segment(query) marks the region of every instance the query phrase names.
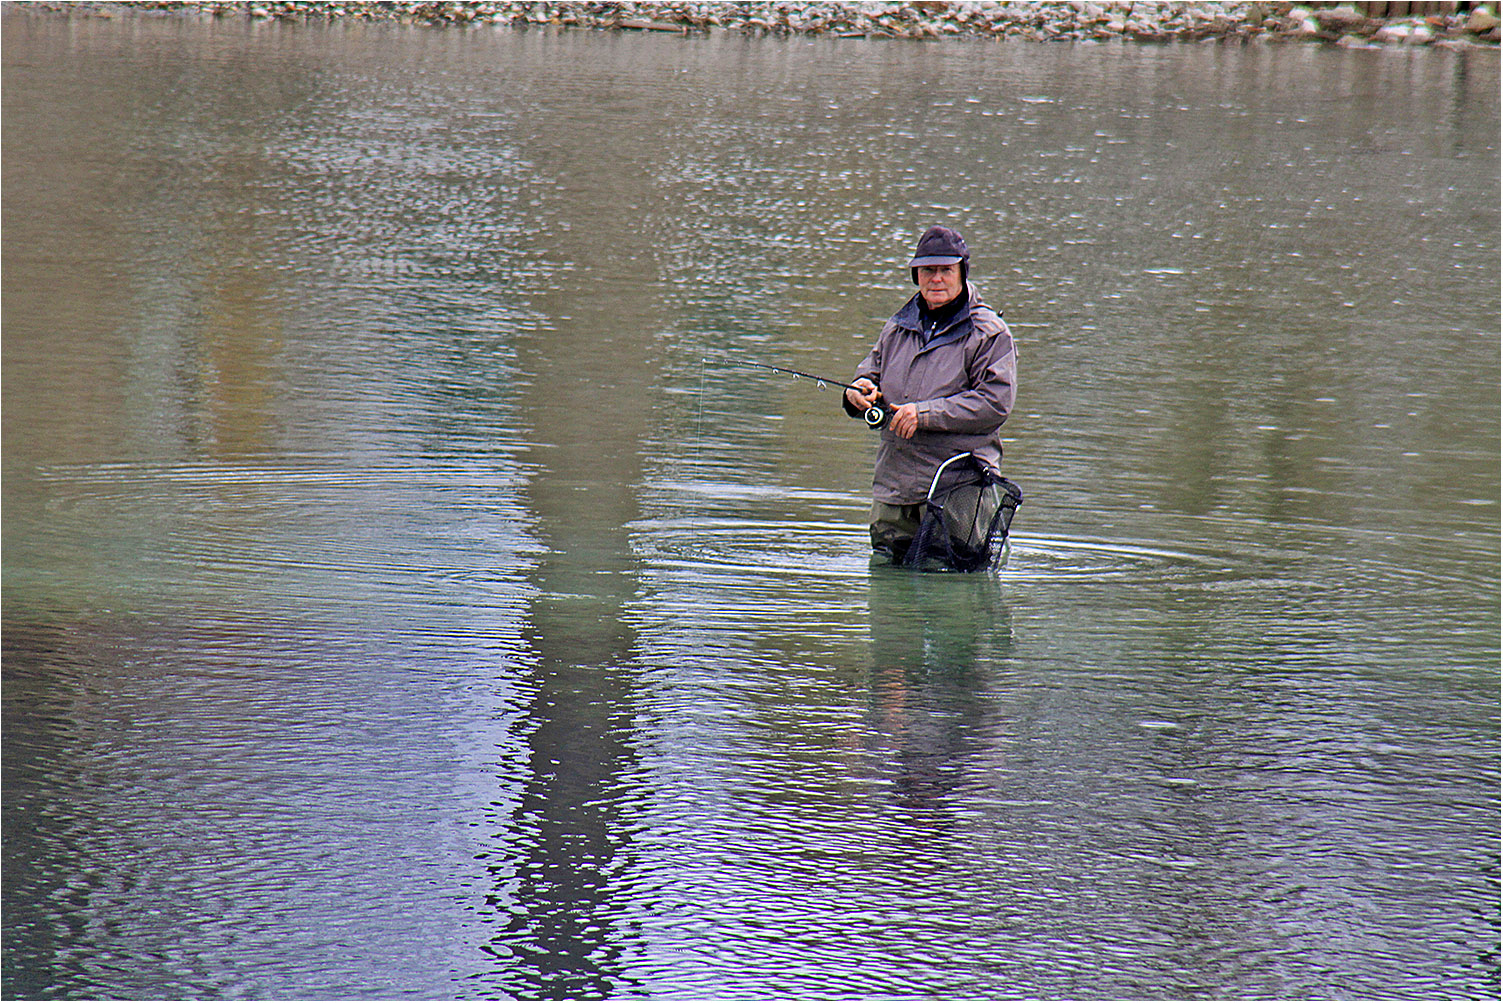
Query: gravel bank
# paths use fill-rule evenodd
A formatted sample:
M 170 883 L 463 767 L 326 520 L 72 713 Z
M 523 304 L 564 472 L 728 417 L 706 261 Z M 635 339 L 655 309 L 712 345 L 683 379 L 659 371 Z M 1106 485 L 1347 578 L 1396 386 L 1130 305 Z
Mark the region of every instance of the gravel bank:
M 1094 2 L 1090 0 L 1026 3 L 921 0 L 899 3 L 774 0 L 770 2 L 587 2 L 583 0 L 396 0 L 387 3 L 356 0 L 207 0 L 203 2 L 154 2 L 130 5 L 39 3 L 30 9 L 109 16 L 127 6 L 136 10 L 175 11 L 230 17 L 295 20 L 347 18 L 441 25 L 500 24 L 518 26 L 691 33 L 716 31 L 846 37 L 928 39 L 974 37 L 1000 40 L 1163 43 L 1180 42 L 1309 42 L 1352 47 L 1383 46 L 1496 47 L 1499 39 L 1497 4 L 1356 4 L 1314 7 L 1288 2 L 1198 3 L 1188 2 Z M 1396 11 L 1425 11 L 1401 17 L 1368 15 Z

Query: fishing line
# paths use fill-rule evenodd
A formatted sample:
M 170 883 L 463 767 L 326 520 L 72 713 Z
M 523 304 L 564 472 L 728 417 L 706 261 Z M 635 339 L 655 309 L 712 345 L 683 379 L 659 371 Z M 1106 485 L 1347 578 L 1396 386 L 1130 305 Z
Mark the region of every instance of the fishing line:
M 703 469 L 701 465 L 701 452 L 702 448 L 705 390 L 705 365 L 707 361 L 702 355 L 701 360 L 698 399 L 696 438 L 693 465 L 693 476 L 697 482 L 703 475 Z M 690 535 L 697 543 L 694 556 L 699 558 L 703 552 L 704 535 L 698 532 L 696 523 L 700 502 L 698 498 L 690 498 Z
M 695 476 L 699 475 L 703 434 L 705 369 L 706 358 L 701 357 L 698 399 L 698 409 L 696 433 L 696 441 L 694 457 Z

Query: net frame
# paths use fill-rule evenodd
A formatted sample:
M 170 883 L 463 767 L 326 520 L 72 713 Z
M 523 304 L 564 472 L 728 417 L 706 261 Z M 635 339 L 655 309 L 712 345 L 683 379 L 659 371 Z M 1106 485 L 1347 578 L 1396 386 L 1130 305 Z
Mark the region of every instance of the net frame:
M 1022 492 L 1016 485 L 992 471 L 967 452 L 955 455 L 939 465 L 931 482 L 919 528 L 900 562 L 905 567 L 927 570 L 970 572 L 985 570 L 993 565 L 1008 535 L 1013 517 L 1022 500 Z

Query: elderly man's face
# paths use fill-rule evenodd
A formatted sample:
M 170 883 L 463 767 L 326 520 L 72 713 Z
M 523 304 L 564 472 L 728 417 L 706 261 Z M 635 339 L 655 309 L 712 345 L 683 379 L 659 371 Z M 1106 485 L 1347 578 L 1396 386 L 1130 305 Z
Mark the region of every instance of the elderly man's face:
M 961 293 L 961 278 L 959 264 L 945 264 L 943 265 L 922 266 L 917 269 L 919 289 L 929 309 L 936 309 L 956 298 Z

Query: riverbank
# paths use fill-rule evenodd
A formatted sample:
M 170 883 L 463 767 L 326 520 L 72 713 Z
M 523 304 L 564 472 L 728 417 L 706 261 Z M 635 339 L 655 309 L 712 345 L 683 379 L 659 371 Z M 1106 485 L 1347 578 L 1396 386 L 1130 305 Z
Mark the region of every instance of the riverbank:
M 1440 4 L 1359 4 L 1315 7 L 1286 2 L 1205 3 L 1060 1 L 1036 3 L 913 1 L 906 4 L 793 0 L 766 2 L 588 2 L 584 0 L 399 0 L 390 3 L 365 0 L 203 0 L 199 2 L 157 1 L 143 4 L 37 4 L 54 12 L 110 15 L 121 8 L 280 20 L 353 19 L 444 25 L 490 24 L 627 31 L 703 32 L 923 39 L 979 37 L 1001 40 L 1152 43 L 1217 42 L 1239 43 L 1304 42 L 1353 47 L 1385 46 L 1498 47 L 1500 25 L 1496 4 L 1478 4 L 1459 11 Z M 1431 11 L 1400 17 L 1368 15 L 1398 9 Z

